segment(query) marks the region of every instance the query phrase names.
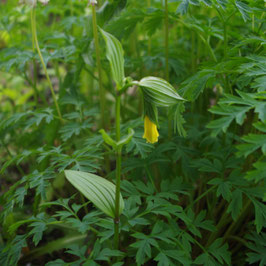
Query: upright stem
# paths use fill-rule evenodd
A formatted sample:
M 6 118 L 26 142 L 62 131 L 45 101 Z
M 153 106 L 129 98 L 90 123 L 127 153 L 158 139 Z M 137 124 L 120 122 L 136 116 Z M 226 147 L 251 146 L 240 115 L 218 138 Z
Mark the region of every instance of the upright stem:
M 227 27 L 227 21 L 224 21 L 224 59 L 226 60 L 228 56 L 228 42 Z M 225 75 L 225 83 L 228 91 L 228 87 L 230 90 L 231 94 L 233 94 L 232 88 L 229 82 L 228 75 Z
M 118 94 L 118 90 L 117 92 L 116 101 L 116 111 L 115 109 L 116 115 L 116 141 L 119 141 L 120 139 L 120 109 L 121 95 Z
M 73 2 L 74 1 L 70 0 L 70 13 L 72 17 L 73 15 Z
M 151 38 L 152 37 L 148 36 L 148 54 L 150 57 L 151 53 Z M 147 7 L 150 8 L 151 6 L 151 0 L 147 0 Z
M 227 28 L 227 24 L 232 15 L 230 15 L 226 20 L 224 17 L 221 12 L 217 7 L 216 9 L 217 11 L 220 19 L 223 24 L 224 41 L 223 45 L 224 51 L 224 59 L 227 59 L 228 55 L 228 39 Z M 231 94 L 233 94 L 232 88 L 230 84 L 228 79 L 228 75 L 226 75 L 222 77 L 224 78 L 226 88 L 227 92 L 229 87 Z
M 99 82 L 100 98 L 100 102 L 101 120 L 101 127 L 105 129 L 106 129 L 104 113 L 105 113 L 105 90 L 102 81 L 102 75 L 101 68 L 100 53 L 99 42 L 97 26 L 97 22 L 95 6 L 96 5 L 92 4 L 92 15 L 93 27 L 94 41 L 95 45 L 96 57 L 97 66 Z
M 249 209 L 251 203 L 252 203 L 249 199 L 246 204 L 242 210 L 236 221 L 233 221 L 230 225 L 229 227 L 224 234 L 224 239 L 228 238 L 231 234 L 233 229 L 237 229 L 240 227 L 236 226 L 240 224 L 238 223 L 244 222 L 241 220 L 246 217 L 245 214 Z
M 203 41 L 206 45 L 211 54 L 212 57 L 215 62 L 217 62 L 217 59 L 213 50 L 209 42 L 209 40 L 205 40 L 204 37 L 203 37 L 200 35 L 199 35 Z
M 226 60 L 227 56 L 227 47 L 228 43 L 227 32 L 227 26 L 225 20 L 224 22 L 224 26 L 223 24 L 224 28 L 224 57 Z
M 36 23 L 35 8 L 32 8 L 31 13 L 31 20 L 33 37 L 36 49 L 40 58 L 41 63 L 43 67 L 45 74 L 47 80 L 50 88 L 54 103 L 56 107 L 58 115 L 61 121 L 63 121 L 59 107 L 54 90 L 49 76 L 47 70 L 43 57 L 40 50 L 38 41 L 37 36 Z
M 201 199 L 204 197 L 210 192 L 216 188 L 216 185 L 211 187 L 203 193 L 197 198 L 186 207 L 185 210 L 189 209 L 190 208 L 195 204 Z
M 119 217 L 120 197 L 120 190 L 121 170 L 121 160 L 122 162 L 121 153 L 121 148 L 116 149 L 116 185 L 115 204 L 115 209 L 114 228 L 114 248 L 117 249 L 119 248 L 119 223 L 120 219 Z M 120 139 L 120 107 L 121 97 L 118 93 L 118 91 L 117 90 L 116 102 L 116 106 L 115 110 L 116 116 L 116 141 L 118 142 Z
M 165 78 L 168 82 L 169 80 L 169 49 L 169 45 L 168 41 L 169 37 L 169 28 L 168 11 L 168 0 L 165 0 Z
M 192 72 L 195 73 L 196 71 L 196 60 L 195 53 L 196 39 L 196 35 L 194 31 L 192 31 L 191 42 L 191 58 Z
M 33 83 L 32 81 L 33 86 L 32 86 L 34 90 L 34 95 L 35 103 L 36 107 L 38 103 L 38 93 L 36 83 L 37 85 L 37 70 L 36 61 L 37 60 L 33 59 Z M 32 37 L 32 48 L 34 52 L 35 50 L 34 37 L 33 39 Z M 34 28 L 33 30 L 33 25 L 31 22 L 32 35 L 33 37 Z
M 252 18 L 252 30 L 254 33 L 255 29 L 255 16 L 253 13 Z
M 227 19 L 225 19 L 220 10 L 216 7 L 216 10 L 223 25 L 224 33 L 224 58 L 228 57 L 227 56 L 227 42 L 228 44 L 227 37 L 227 24 L 228 20 L 230 17 Z
M 165 0 L 164 4 L 165 12 L 165 32 L 165 38 L 164 42 L 165 50 L 165 78 L 168 82 L 169 80 L 169 27 L 168 10 L 168 0 Z M 168 138 L 171 139 L 172 135 L 172 120 L 170 115 L 168 115 Z

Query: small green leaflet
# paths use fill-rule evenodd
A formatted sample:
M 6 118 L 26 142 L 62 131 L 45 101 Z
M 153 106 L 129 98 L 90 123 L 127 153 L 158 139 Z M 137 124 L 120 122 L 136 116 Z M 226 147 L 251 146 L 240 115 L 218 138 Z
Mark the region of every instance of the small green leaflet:
M 236 221 L 242 209 L 242 191 L 239 189 L 235 189 L 233 193 L 232 194 L 232 199 L 228 206 L 227 211 L 227 213 L 231 213 L 231 215 L 234 221 Z
M 231 265 L 231 255 L 229 251 L 228 250 L 228 244 L 223 244 L 223 239 L 221 238 L 217 238 L 206 250 L 206 254 L 205 252 L 199 256 L 198 256 L 194 262 L 195 264 L 215 266 L 216 265 Z
M 183 15 L 187 13 L 189 5 L 189 0 L 185 0 L 181 1 L 181 2 L 176 11 L 177 14 L 179 14 Z
M 225 10 L 228 3 L 227 0 L 217 0 L 217 3 Z
M 250 20 L 249 12 L 250 14 L 252 10 L 251 9 L 248 5 L 240 1 L 235 1 L 235 3 L 236 7 L 241 14 L 244 21 L 247 22 L 249 20 Z
M 65 172 L 66 177 L 70 183 L 84 195 L 88 199 L 97 207 L 102 211 L 109 216 L 113 218 L 115 217 L 115 194 L 116 188 L 114 184 L 107 180 L 103 178 L 96 175 L 79 171 L 67 170 Z M 124 208 L 124 202 L 122 197 L 120 194 L 120 201 L 119 214 L 121 214 Z
M 253 166 L 254 168 L 250 171 L 247 172 L 245 177 L 246 177 L 247 180 L 252 180 L 257 183 L 265 179 L 266 181 L 266 162 L 262 161 L 257 161 L 257 162 L 253 164 Z
M 253 134 L 251 133 L 242 138 L 245 142 L 246 143 L 237 145 L 237 149 L 239 150 L 237 153 L 238 156 L 244 156 L 246 157 L 253 152 L 258 149 L 262 149 L 261 150 L 264 155 L 266 155 L 266 135 Z
M 155 239 L 145 235 L 141 233 L 136 233 L 132 235 L 138 239 L 135 243 L 131 244 L 131 248 L 132 247 L 137 249 L 136 256 L 136 261 L 138 265 L 143 265 L 146 258 L 146 257 L 151 258 L 151 246 L 158 247 L 158 244 L 156 240 Z
M 266 233 L 262 233 L 259 235 L 254 232 L 253 232 L 249 234 L 245 237 L 249 240 L 248 244 L 248 248 L 252 251 L 247 253 L 247 257 L 248 257 L 247 261 L 251 264 L 262 266 L 266 264 Z
M 266 208 L 265 204 L 262 203 L 254 199 L 251 199 L 252 202 L 254 206 L 255 210 L 255 218 L 254 225 L 255 223 L 257 233 L 260 233 L 264 226 L 264 225 L 266 218 Z
M 181 2 L 178 7 L 176 11 L 177 14 L 179 14 L 183 15 L 187 13 L 188 11 L 188 9 L 190 4 L 192 5 L 196 5 L 198 6 L 202 1 L 205 5 L 210 6 L 212 6 L 212 2 L 209 0 L 199 0 L 201 1 L 195 0 L 182 0 L 179 2 Z
M 149 153 L 154 149 L 154 146 L 152 144 L 146 143 L 146 142 L 142 137 L 143 133 L 137 132 L 133 137 L 131 141 L 127 146 L 126 151 L 129 152 L 133 152 L 135 156 L 136 155 L 138 154 L 140 155 L 142 159 L 147 158 Z
M 180 87 L 180 94 L 184 97 L 189 101 L 193 101 L 197 99 L 198 97 L 204 90 L 208 81 L 214 77 L 215 77 L 215 71 L 212 69 L 205 69 L 198 72 L 184 81 L 182 83 Z
M 111 67 L 112 75 L 114 80 L 120 89 L 122 87 L 124 78 L 125 78 L 124 69 L 124 64 L 123 49 L 121 44 L 114 36 L 109 33 L 106 32 L 100 28 L 100 30 L 103 36 L 106 43 L 106 49 L 107 47 L 106 55 L 109 61 Z

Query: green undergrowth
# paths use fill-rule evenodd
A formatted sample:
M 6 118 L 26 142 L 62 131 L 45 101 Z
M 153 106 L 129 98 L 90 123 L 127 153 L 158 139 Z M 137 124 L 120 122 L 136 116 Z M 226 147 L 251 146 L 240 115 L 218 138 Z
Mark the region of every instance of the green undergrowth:
M 87 0 L 54 0 L 46 5 L 39 3 L 34 7 L 36 28 L 43 64 L 33 39 L 31 15 L 32 7 L 13 0 L 0 2 L 0 232 L 0 266 L 25 265 L 91 265 L 261 265 L 266 265 L 266 185 L 266 109 L 265 2 L 261 0 L 178 0 L 172 1 L 146 0 L 128 0 L 98 1 L 96 6 L 98 39 L 98 46 L 92 21 L 93 11 Z M 83 182 L 75 187 L 75 176 L 67 177 L 68 170 L 85 172 L 92 187 L 90 194 L 81 194 Z M 144 138 L 144 116 L 148 116 L 159 133 L 158 143 L 148 143 Z M 109 191 L 97 187 L 102 181 L 91 182 L 96 175 L 111 182 L 106 185 L 114 192 L 121 178 L 120 201 L 108 199 Z M 105 201 L 100 203 L 91 196 L 98 189 Z

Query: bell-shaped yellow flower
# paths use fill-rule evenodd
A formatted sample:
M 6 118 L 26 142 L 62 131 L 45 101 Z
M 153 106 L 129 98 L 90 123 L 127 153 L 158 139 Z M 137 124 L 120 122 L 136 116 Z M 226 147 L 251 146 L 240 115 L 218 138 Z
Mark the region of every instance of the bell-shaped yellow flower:
M 159 133 L 158 133 L 156 124 L 151 121 L 148 116 L 145 116 L 144 123 L 144 133 L 143 138 L 145 138 L 147 142 L 152 143 L 154 143 L 158 141 L 158 139 Z

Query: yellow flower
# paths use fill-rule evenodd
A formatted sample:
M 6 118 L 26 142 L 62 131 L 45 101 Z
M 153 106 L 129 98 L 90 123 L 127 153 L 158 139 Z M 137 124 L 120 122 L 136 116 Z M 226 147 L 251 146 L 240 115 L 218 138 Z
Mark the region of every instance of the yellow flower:
M 158 139 L 159 133 L 158 133 L 156 124 L 151 121 L 148 117 L 149 116 L 145 116 L 144 123 L 144 133 L 143 138 L 144 138 L 150 143 L 154 143 L 158 141 Z

